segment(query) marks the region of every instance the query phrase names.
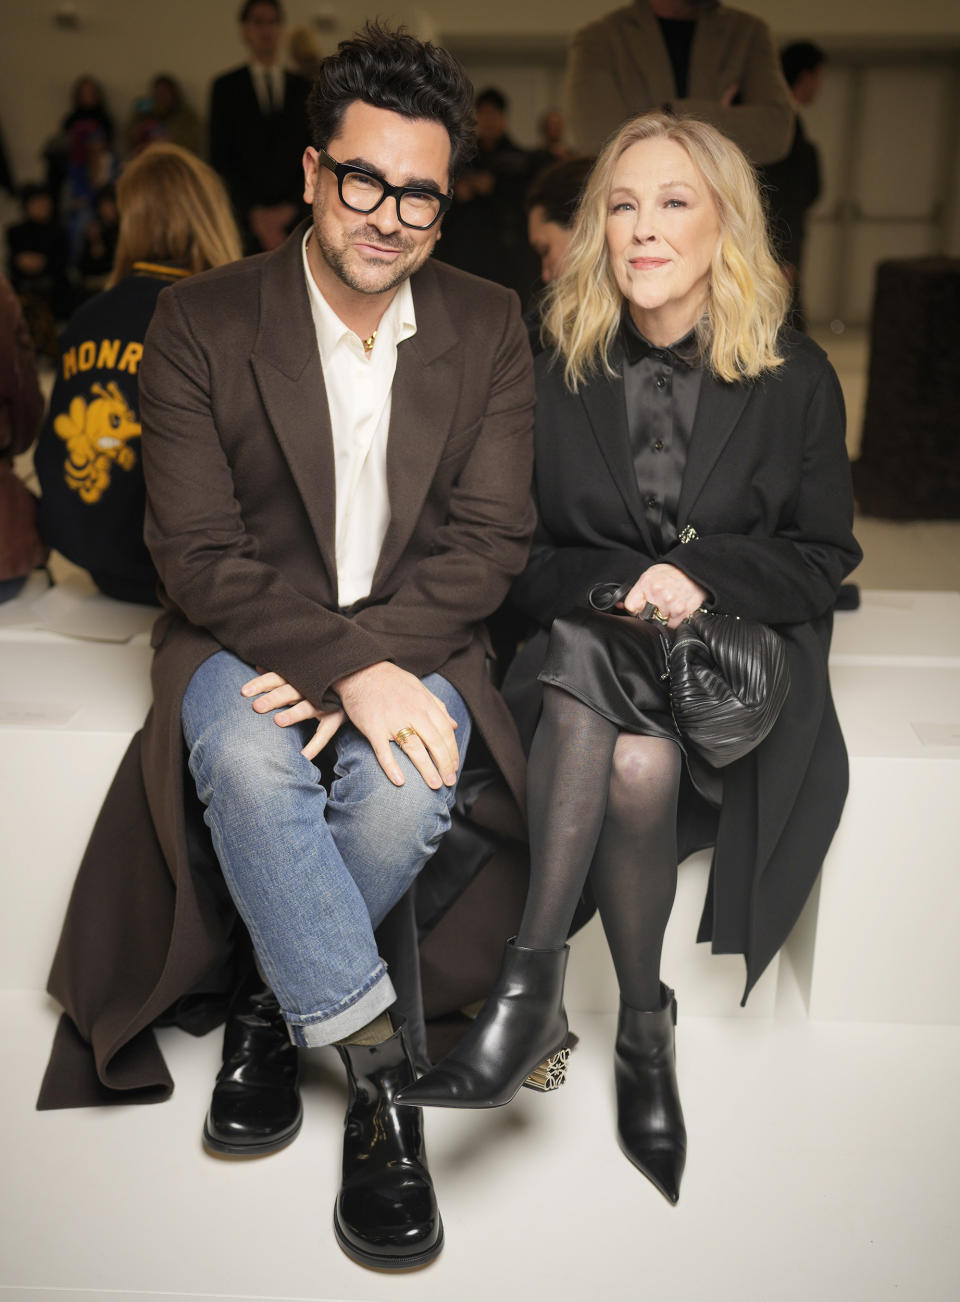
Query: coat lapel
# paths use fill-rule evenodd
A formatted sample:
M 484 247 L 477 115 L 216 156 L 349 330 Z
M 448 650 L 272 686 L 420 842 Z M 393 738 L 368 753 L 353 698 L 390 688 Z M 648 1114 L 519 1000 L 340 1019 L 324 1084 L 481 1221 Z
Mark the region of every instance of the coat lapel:
M 642 69 L 648 101 L 652 106 L 675 101 L 678 97 L 675 78 L 668 50 L 656 16 L 647 3 L 631 7 L 630 16 L 635 30 L 630 35 L 628 43 L 636 53 L 637 62 Z M 697 27 L 703 19 L 698 19 Z
M 315 331 L 303 272 L 301 248 L 306 223 L 302 223 L 279 249 L 264 260 L 261 282 L 259 331 L 250 360 L 267 414 L 302 498 L 334 593 L 337 589 L 335 546 L 335 476 L 331 423 Z
M 647 552 L 652 554 L 653 547 L 642 504 L 630 447 L 623 385 L 619 376 L 614 379 L 600 377 L 580 390 L 580 396 L 595 437 L 614 482 L 632 519 L 643 537 Z M 622 358 L 617 358 L 617 364 L 622 364 Z
M 682 482 L 677 512 L 679 530 L 690 522 L 689 517 L 716 462 L 728 441 L 752 391 L 752 386 L 747 382 L 731 384 L 717 380 L 705 369 Z
M 729 61 L 730 40 L 728 35 L 729 29 L 726 12 L 708 10 L 699 15 L 696 21 L 690 54 L 687 97 L 693 99 L 713 97 L 738 77 L 730 72 L 725 76 L 724 60 Z
M 391 517 L 373 580 L 372 591 L 376 595 L 402 555 L 416 527 L 439 460 L 451 430 L 460 383 L 463 354 L 462 344 L 443 299 L 430 261 L 411 280 L 418 333 L 399 344 L 392 393 L 387 455 L 387 475 Z

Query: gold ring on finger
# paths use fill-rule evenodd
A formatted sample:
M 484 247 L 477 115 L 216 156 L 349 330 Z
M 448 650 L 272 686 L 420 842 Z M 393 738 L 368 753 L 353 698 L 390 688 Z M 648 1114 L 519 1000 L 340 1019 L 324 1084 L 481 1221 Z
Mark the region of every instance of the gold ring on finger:
M 412 736 L 418 736 L 417 730 L 412 725 L 408 725 L 399 730 L 392 739 L 402 750 L 405 743 Z

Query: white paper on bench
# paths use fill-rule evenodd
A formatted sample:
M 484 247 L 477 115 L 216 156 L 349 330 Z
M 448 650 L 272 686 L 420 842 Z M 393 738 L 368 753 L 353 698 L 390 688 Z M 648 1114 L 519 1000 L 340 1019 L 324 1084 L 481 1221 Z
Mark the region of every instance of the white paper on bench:
M 134 733 L 142 724 L 152 700 L 149 675 L 152 652 L 148 645 L 99 643 L 65 638 L 47 638 L 39 635 L 36 641 L 0 639 L 0 732 L 36 727 L 85 732 Z M 112 775 L 105 775 L 104 795 Z
M 91 641 L 118 643 L 129 642 L 134 636 L 150 629 L 159 612 L 156 607 L 118 601 L 99 593 L 85 576 L 71 576 L 63 582 L 51 587 L 44 587 L 45 581 L 41 575 L 34 575 L 20 596 L 0 606 L 0 628 L 43 631 Z

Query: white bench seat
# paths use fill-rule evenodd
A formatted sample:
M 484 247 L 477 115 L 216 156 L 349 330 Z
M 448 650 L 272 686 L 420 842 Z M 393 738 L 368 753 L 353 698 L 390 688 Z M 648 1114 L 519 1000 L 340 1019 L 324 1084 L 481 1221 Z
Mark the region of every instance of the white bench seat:
M 954 821 L 960 795 L 960 594 L 865 592 L 859 611 L 838 613 L 831 666 L 834 692 L 851 756 L 851 797 L 826 865 L 823 887 L 813 897 L 786 950 L 814 1018 L 960 1022 L 957 924 L 960 861 Z M 42 989 L 80 857 L 118 762 L 149 708 L 149 610 L 128 642 L 96 642 L 62 635 L 18 618 L 16 603 L 8 603 L 0 622 L 0 772 L 5 810 L 2 859 L 7 902 L 0 928 L 0 989 Z M 776 959 L 741 1010 L 744 967 L 739 956 L 714 956 L 695 940 L 706 884 L 710 853 L 698 854 L 684 864 L 664 950 L 664 972 L 691 1015 L 773 1016 L 779 976 Z M 608 1011 L 616 1007 L 616 982 L 600 924 L 596 918 L 573 942 L 567 999 L 572 1012 Z M 88 629 L 117 603 L 90 593 L 88 606 L 67 613 L 75 626 Z
M 960 668 L 908 668 L 889 665 L 842 664 L 831 669 L 834 693 L 850 756 L 851 784 L 844 816 L 825 863 L 821 880 L 785 949 L 806 995 L 810 1018 L 832 1020 L 960 1023 L 960 852 L 957 827 L 960 814 Z

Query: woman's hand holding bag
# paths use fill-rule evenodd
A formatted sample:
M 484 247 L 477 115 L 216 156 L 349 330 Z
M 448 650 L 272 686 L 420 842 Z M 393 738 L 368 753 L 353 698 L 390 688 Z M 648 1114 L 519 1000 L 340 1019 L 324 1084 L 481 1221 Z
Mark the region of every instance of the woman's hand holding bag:
M 790 681 L 783 639 L 767 626 L 732 615 L 700 609 L 685 617 L 675 630 L 667 627 L 663 614 L 649 601 L 635 617 L 663 625 L 660 631 L 668 666 L 671 707 L 680 734 L 714 767 L 723 767 L 750 753 L 771 731 L 789 692 Z M 597 584 L 587 594 L 591 607 L 611 613 L 629 594 L 634 584 Z

